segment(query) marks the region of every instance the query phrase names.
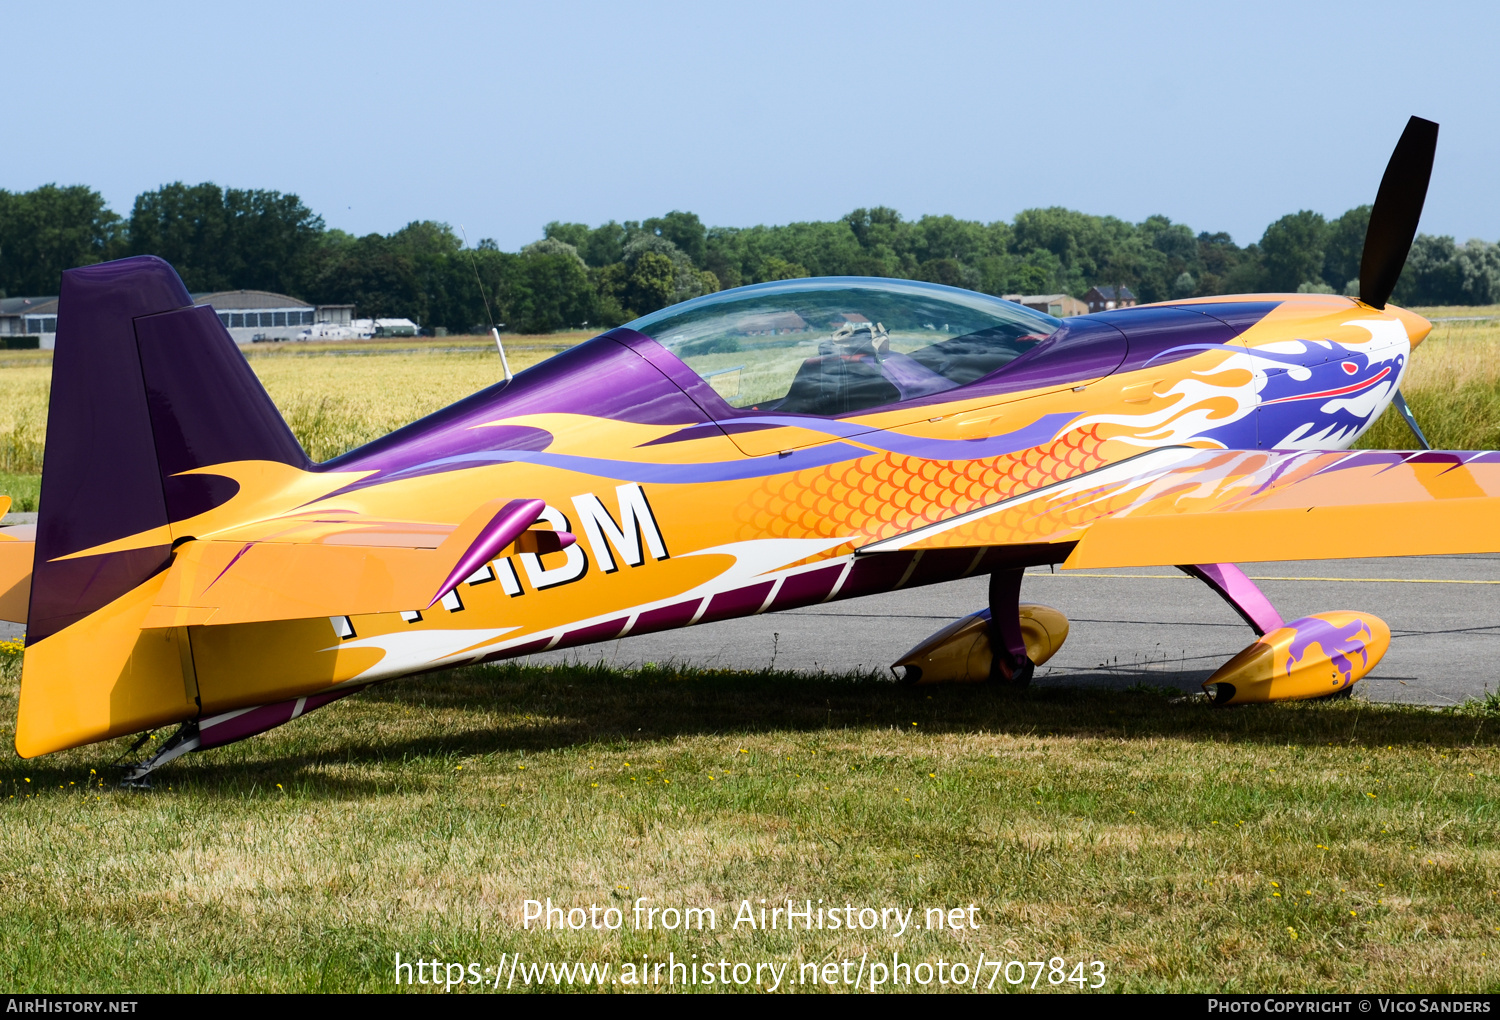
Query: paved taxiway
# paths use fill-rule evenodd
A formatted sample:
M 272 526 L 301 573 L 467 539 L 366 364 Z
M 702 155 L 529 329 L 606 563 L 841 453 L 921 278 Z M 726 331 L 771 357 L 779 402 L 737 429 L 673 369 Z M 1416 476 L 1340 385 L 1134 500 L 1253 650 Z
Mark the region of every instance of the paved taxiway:
M 1286 619 L 1337 608 L 1373 612 L 1391 625 L 1394 641 L 1384 660 L 1355 690 L 1369 699 L 1448 705 L 1500 688 L 1500 554 L 1244 565 Z M 1072 628 L 1062 651 L 1038 671 L 1036 684 L 1124 687 L 1140 683 L 1196 690 L 1211 672 L 1254 638 L 1240 618 L 1204 585 L 1170 568 L 1054 573 L 1042 568 L 1027 572 L 1022 600 L 1052 605 L 1067 614 Z M 732 669 L 780 668 L 802 670 L 881 670 L 938 628 L 985 605 L 987 581 L 983 577 L 586 646 L 529 657 L 528 662 L 601 661 L 619 665 L 672 661 Z M 0 623 L 0 639 L 20 635 L 21 627 Z
M 1390 652 L 1355 690 L 1367 699 L 1448 705 L 1500 688 L 1500 555 L 1245 564 L 1264 591 L 1287 620 L 1318 611 L 1354 609 L 1376 613 L 1392 627 Z M 1061 651 L 1037 673 L 1037 684 L 1124 687 L 1140 683 L 1194 690 L 1220 665 L 1255 637 L 1237 615 L 1204 585 L 1170 568 L 1054 573 L 1042 568 L 1029 571 L 1022 590 L 1023 601 L 1047 604 L 1064 611 L 1071 623 L 1070 636 Z M 985 606 L 987 583 L 983 577 L 530 656 L 531 662 L 602 661 L 616 664 L 673 661 L 736 669 L 777 668 L 838 671 L 885 668 L 908 649 L 950 621 Z

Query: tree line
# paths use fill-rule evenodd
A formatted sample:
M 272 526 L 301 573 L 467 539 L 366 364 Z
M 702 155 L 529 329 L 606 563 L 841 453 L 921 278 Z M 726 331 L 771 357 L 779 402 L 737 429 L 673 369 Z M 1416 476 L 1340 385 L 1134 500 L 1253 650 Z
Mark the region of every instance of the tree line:
M 749 227 L 707 227 L 694 213 L 674 211 L 657 218 L 591 225 L 553 221 L 520 252 L 504 252 L 489 238 L 470 247 L 446 224 L 418 220 L 392 233 L 357 237 L 328 226 L 294 194 L 176 182 L 137 196 L 128 219 L 110 210 L 100 194 L 84 186 L 47 185 L 25 193 L 0 190 L 0 296 L 55 295 L 63 269 L 135 254 L 156 254 L 174 264 L 190 291 L 257 289 L 286 293 L 317 304 L 354 304 L 360 317 L 409 317 L 426 326 L 471 332 L 497 322 L 518 333 L 616 325 L 680 300 L 739 285 L 810 276 L 861 275 L 924 280 L 996 294 L 1084 293 L 1093 285 L 1128 286 L 1142 302 L 1227 293 L 1290 291 L 1357 294 L 1359 261 L 1370 208 L 1363 205 L 1331 220 L 1311 211 L 1294 212 L 1270 224 L 1259 241 L 1240 248 L 1227 233 L 1198 232 L 1158 215 L 1138 223 L 1056 207 L 1021 211 L 1011 222 L 984 223 L 931 214 L 912 221 L 885 207 L 856 210 L 838 220 Z M 1500 304 L 1500 244 L 1419 234 L 1393 298 L 1406 305 Z

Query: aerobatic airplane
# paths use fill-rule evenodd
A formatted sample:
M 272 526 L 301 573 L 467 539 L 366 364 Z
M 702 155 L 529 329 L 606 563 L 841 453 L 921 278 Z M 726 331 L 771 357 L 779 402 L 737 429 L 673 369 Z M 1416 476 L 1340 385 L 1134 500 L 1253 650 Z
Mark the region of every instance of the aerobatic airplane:
M 1313 293 L 1204 298 L 1056 319 L 976 292 L 893 279 L 819 278 L 746 286 L 674 305 L 606 333 L 367 445 L 321 464 L 309 460 L 210 307 L 196 307 L 169 264 L 144 256 L 67 271 L 62 288 L 38 526 L 0 530 L 0 618 L 27 623 L 15 747 L 26 757 L 179 723 L 132 780 L 177 756 L 258 734 L 380 681 L 416 673 L 986 574 L 990 606 L 936 634 L 897 663 L 908 682 L 1026 682 L 1067 637 L 1063 614 L 1019 601 L 1024 568 L 1178 565 L 1229 601 L 1257 636 L 1206 683 L 1225 704 L 1343 695 L 1381 659 L 1390 630 L 1374 615 L 1338 610 L 1286 622 L 1234 562 L 1499 551 L 1500 452 L 1345 452 L 1392 401 L 1430 322 L 1387 303 L 1416 231 L 1435 149 L 1437 124 L 1412 117 L 1387 167 L 1368 228 L 1357 299 Z

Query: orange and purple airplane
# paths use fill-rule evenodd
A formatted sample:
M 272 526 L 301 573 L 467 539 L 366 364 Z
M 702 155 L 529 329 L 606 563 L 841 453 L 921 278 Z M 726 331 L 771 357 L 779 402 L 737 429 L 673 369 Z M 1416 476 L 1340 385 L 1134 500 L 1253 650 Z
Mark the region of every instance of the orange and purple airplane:
M 1390 629 L 1372 614 L 1336 610 L 1286 622 L 1235 562 L 1500 551 L 1500 452 L 1348 451 L 1398 394 L 1411 354 L 1432 325 L 1387 303 L 1418 226 L 1438 125 L 1412 117 L 1390 161 L 1373 209 L 1360 272 L 1360 299 L 1311 293 L 1202 298 L 1057 319 L 981 293 L 893 279 L 813 278 L 742 287 L 677 304 L 610 331 L 371 443 L 322 464 L 310 461 L 211 308 L 197 307 L 168 263 L 145 256 L 70 270 L 63 275 L 38 525 L 0 530 L 0 617 L 27 625 L 15 747 L 26 757 L 178 724 L 131 781 L 179 755 L 259 734 L 371 685 L 411 674 L 986 574 L 989 607 L 942 630 L 897 663 L 906 682 L 1023 682 L 1064 643 L 1069 624 L 1059 611 L 1020 602 L 1024 568 L 1175 565 L 1214 588 L 1257 635 L 1205 684 L 1225 704 L 1345 695 L 1383 656 Z

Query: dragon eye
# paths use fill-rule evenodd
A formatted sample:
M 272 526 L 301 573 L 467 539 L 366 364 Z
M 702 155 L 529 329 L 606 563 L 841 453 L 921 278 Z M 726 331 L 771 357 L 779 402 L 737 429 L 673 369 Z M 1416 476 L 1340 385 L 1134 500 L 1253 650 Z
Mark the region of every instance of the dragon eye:
M 1356 363 L 1346 361 L 1341 363 L 1341 367 L 1347 374 L 1354 375 L 1358 371 L 1358 367 Z

